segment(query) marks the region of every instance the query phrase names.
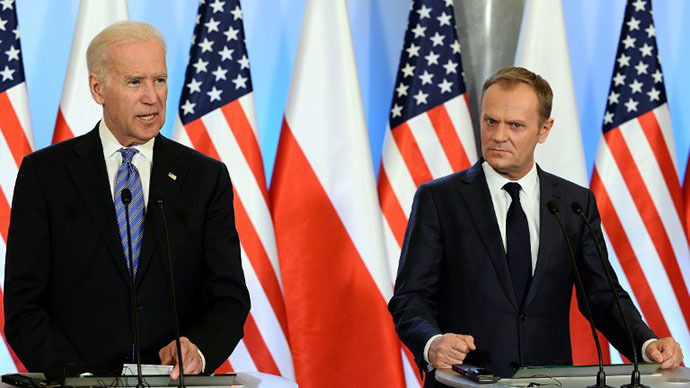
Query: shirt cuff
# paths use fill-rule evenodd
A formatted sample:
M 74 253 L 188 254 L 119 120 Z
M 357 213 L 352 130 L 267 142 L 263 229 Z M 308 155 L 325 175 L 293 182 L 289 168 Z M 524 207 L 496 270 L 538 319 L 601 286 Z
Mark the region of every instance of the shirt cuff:
M 423 353 L 424 360 L 427 364 L 427 371 L 431 371 L 435 369 L 434 368 L 430 363 L 428 355 L 429 349 L 433 341 L 438 338 L 443 336 L 443 334 L 439 334 L 432 336 L 427 342 L 424 348 Z
M 654 362 L 647 357 L 646 352 L 647 347 L 653 342 L 659 339 L 657 338 L 651 338 L 643 343 L 641 350 L 642 354 L 642 358 L 644 361 L 645 362 L 650 363 Z
M 201 372 L 203 374 L 205 372 L 206 362 L 205 358 L 203 354 L 199 348 L 197 348 L 198 352 L 199 355 L 202 361 L 202 365 Z

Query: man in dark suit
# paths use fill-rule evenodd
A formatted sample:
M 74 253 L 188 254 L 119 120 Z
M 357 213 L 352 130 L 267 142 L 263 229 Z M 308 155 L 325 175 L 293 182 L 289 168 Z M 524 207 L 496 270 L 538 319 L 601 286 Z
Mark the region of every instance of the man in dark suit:
M 103 118 L 90 133 L 32 153 L 23 160 L 16 182 L 7 247 L 5 287 L 6 339 L 29 371 L 40 371 L 58 379 L 66 373 L 84 372 L 118 374 L 124 362 L 134 362 L 128 241 L 121 192 L 126 187 L 133 194 L 129 212 L 142 359 L 144 363 L 176 365 L 170 375 L 176 379 L 179 374 L 165 258 L 164 215 L 167 220 L 180 324 L 185 374 L 212 373 L 230 354 L 243 335 L 243 325 L 249 310 L 249 298 L 241 266 L 239 240 L 234 224 L 233 193 L 226 165 L 159 135 L 164 120 L 167 91 L 165 45 L 158 29 L 142 23 L 124 22 L 109 27 L 94 38 L 87 52 L 91 96 L 103 107 Z
M 399 336 L 413 353 L 421 370 L 427 372 L 425 387 L 437 386 L 432 370 L 464 363 L 486 367 L 499 376 L 511 376 L 518 366 L 533 365 L 572 364 L 569 324 L 569 312 L 574 276 L 565 239 L 557 222 L 546 208 L 549 201 L 558 204 L 571 241 L 597 326 L 622 353 L 632 359 L 632 350 L 625 326 L 620 317 L 590 234 L 581 218 L 570 211 L 570 203 L 581 203 L 588 219 L 595 227 L 597 240 L 603 241 L 596 202 L 591 191 L 541 170 L 534 162 L 535 146 L 545 141 L 554 121 L 550 118 L 552 89 L 543 78 L 523 68 L 503 68 L 489 78 L 483 86 L 481 121 L 482 159 L 468 169 L 420 186 L 416 194 L 403 245 L 394 294 L 389 305 Z M 616 288 L 631 325 L 637 349 L 646 360 L 662 362 L 661 368 L 678 367 L 683 357 L 679 346 L 671 337 L 659 340 L 643 321 L 628 295 L 616 282 Z

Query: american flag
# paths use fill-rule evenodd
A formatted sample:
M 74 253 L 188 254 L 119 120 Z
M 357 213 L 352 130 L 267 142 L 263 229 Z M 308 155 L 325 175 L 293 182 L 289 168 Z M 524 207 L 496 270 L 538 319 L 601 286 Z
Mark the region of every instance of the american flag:
M 381 208 L 386 221 L 385 231 L 391 277 L 395 279 L 400 251 L 413 197 L 417 187 L 423 183 L 469 167 L 477 158 L 476 147 L 468 105 L 462 65 L 460 45 L 457 37 L 452 0 L 415 0 L 410 11 L 395 87 L 389 123 L 384 140 L 381 167 L 378 179 L 378 190 Z
M 603 124 L 603 138 L 599 144 L 591 185 L 598 203 L 611 261 L 624 287 L 629 291 L 649 326 L 661 337 L 672 336 L 686 349 L 690 348 L 690 295 L 687 288 L 690 283 L 690 256 L 683 223 L 684 210 L 672 130 L 662 71 L 659 61 L 650 1 L 628 0 L 626 7 Z
M 384 232 L 391 279 L 395 279 L 404 235 L 415 191 L 422 183 L 468 168 L 477 158 L 476 145 L 469 111 L 461 57 L 461 50 L 457 35 L 452 0 L 414 0 L 411 6 L 395 87 L 388 128 L 385 135 L 378 179 L 378 190 L 380 206 L 384 217 Z M 416 385 L 410 378 L 406 367 L 408 386 Z M 406 351 L 406 357 L 415 369 L 410 353 Z
M 227 164 L 233 184 L 236 225 L 240 236 L 243 267 L 252 302 L 252 308 L 244 328 L 244 337 L 221 370 L 257 371 L 294 378 L 294 370 L 287 335 L 287 324 L 274 229 L 268 205 L 268 195 L 255 118 L 252 86 L 240 5 L 238 0 L 200 2 L 196 22 L 174 135 L 175 139 Z
M 15 5 L 13 0 L 1 0 L 0 5 L 0 161 L 0 237 L 0 261 L 0 268 L 4 268 L 4 262 L 12 199 L 17 172 L 24 156 L 32 151 L 33 145 L 26 87 Z M 0 365 L 7 369 L 1 370 L 0 374 L 15 371 L 26 372 L 25 368 L 7 344 L 3 328 L 2 335 L 4 346 L 0 346 Z M 4 311 L 0 308 L 0 325 L 4 328 Z M 0 289 L 0 300 L 3 293 Z M 2 275 L 0 282 L 5 279 Z

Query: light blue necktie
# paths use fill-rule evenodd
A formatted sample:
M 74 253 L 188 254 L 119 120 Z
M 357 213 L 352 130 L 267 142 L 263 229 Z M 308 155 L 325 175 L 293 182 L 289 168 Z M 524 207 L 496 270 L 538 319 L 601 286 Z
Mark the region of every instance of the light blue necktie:
M 115 197 L 114 202 L 121 241 L 124 251 L 127 268 L 129 269 L 129 250 L 127 236 L 127 229 L 124 204 L 122 203 L 121 192 L 125 187 L 131 191 L 132 198 L 129 208 L 129 214 L 133 262 L 133 272 L 136 277 L 144 229 L 143 227 L 144 215 L 144 201 L 142 185 L 138 169 L 131 163 L 134 156 L 138 151 L 133 148 L 122 148 L 118 150 L 122 156 L 122 162 L 117 173 L 115 187 Z

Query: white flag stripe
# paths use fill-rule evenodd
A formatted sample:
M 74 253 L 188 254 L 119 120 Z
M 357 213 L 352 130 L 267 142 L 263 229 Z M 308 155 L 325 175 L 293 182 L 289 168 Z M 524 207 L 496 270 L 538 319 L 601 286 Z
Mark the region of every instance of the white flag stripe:
M 553 106 L 551 115 L 554 119 L 554 125 L 545 143 L 538 145 L 535 151 L 535 160 L 546 170 L 583 186 L 588 184 L 578 115 L 572 78 L 566 32 L 561 1 L 545 0 L 528 0 L 525 5 L 515 61 L 515 65 L 525 67 L 539 74 L 547 80 L 553 90 Z
M 662 171 L 642 129 L 639 121 L 635 119 L 620 125 L 620 130 L 624 140 L 646 185 L 648 191 L 664 226 L 665 232 L 671 243 L 678 264 L 684 279 L 686 286 L 690 285 L 690 254 L 683 226 L 680 218 L 673 203 L 669 188 L 666 184 Z
M 242 246 L 241 255 L 246 284 L 249 290 L 250 296 L 252 303 L 251 312 L 258 329 L 280 372 L 283 377 L 294 378 L 293 367 L 289 345 L 278 320 L 265 293 L 261 284 L 252 266 L 247 257 L 246 252 Z
M 7 94 L 10 102 L 31 148 L 34 148 L 32 129 L 30 118 L 28 95 L 27 94 L 26 83 L 21 83 L 5 91 Z
M 451 99 L 444 104 L 448 113 L 455 130 L 463 146 L 469 162 L 472 163 L 478 159 L 477 150 L 475 144 L 474 132 L 472 131 L 473 125 L 470 114 L 469 109 L 465 100 L 464 95 L 460 95 Z
M 387 254 L 388 259 L 388 263 L 390 274 L 391 284 L 393 284 L 397 276 L 397 272 L 399 264 L 401 249 L 397 241 L 387 220 L 385 218 L 383 223 L 384 231 L 384 242 Z
M 671 120 L 669 110 L 668 103 L 667 103 L 660 106 L 653 110 L 654 115 L 660 127 L 666 146 L 669 150 L 676 150 L 674 137 L 673 133 Z M 677 156 L 675 152 L 669 152 L 670 155 L 673 162 L 673 167 L 676 174 L 678 177 L 678 165 Z
M 425 112 L 414 117 L 408 120 L 408 125 L 425 161 L 426 165 L 430 172 L 433 178 L 437 178 L 445 176 L 453 172 L 452 168 L 427 113 Z
M 8 346 L 0 346 L 0 363 L 3 367 L 3 372 L 7 373 L 10 372 L 16 372 L 17 370 L 16 366 L 8 350 Z M 5 252 L 0 252 L 1 254 Z
M 619 170 L 615 163 L 604 163 L 603 160 L 614 160 L 606 142 L 602 141 L 599 148 L 595 165 L 602 180 L 606 185 L 611 201 L 622 225 L 625 233 L 653 293 L 657 304 L 669 329 L 673 332 L 672 326 L 677 322 L 684 326 L 685 320 L 668 277 L 654 245 L 634 202 Z M 687 336 L 682 332 L 688 330 L 678 330 L 678 335 Z M 676 337 L 676 340 L 681 341 L 683 337 Z M 680 342 L 684 344 L 690 345 L 690 342 Z
M 244 341 L 245 340 L 240 340 L 232 353 L 229 358 L 229 361 L 234 371 L 257 371 L 256 365 L 251 357 Z
M 617 277 L 622 288 L 626 290 L 629 294 L 634 304 L 646 322 L 646 319 L 634 293 L 632 292 L 632 288 L 624 271 L 619 261 L 615 251 L 610 243 L 609 238 L 604 228 L 602 226 L 602 234 L 603 234 L 610 263 Z
M 403 370 L 406 383 L 406 388 L 413 388 L 420 387 L 418 376 L 418 372 L 415 367 L 413 369 L 403 349 L 401 347 L 401 354 L 403 362 Z
M 609 350 L 610 354 L 611 364 L 623 364 L 624 362 L 620 353 L 612 346 L 614 345 L 609 344 Z
M 244 111 L 253 133 L 254 137 L 259 145 L 260 144 L 259 139 L 258 129 L 258 125 L 256 120 L 254 100 L 253 95 L 253 91 L 242 96 L 238 99 L 243 111 Z
M 382 164 L 381 168 L 383 168 L 391 186 L 406 217 L 409 218 L 414 197 L 416 190 L 416 186 L 394 139 L 389 128 L 386 132 L 384 139 L 382 157 Z
M 176 117 L 175 123 L 173 131 L 173 139 L 178 142 L 190 148 L 194 148 L 192 143 L 187 132 L 182 123 L 178 114 Z
M 304 19 L 311 21 L 302 25 L 299 47 L 310 54 L 297 57 L 285 118 L 296 140 L 330 200 L 361 258 L 385 300 L 393 296 L 383 244 L 383 235 L 368 138 L 363 110 L 345 1 L 337 1 L 327 7 L 306 7 Z M 326 17 L 309 18 L 316 9 L 331 14 Z M 346 158 L 333 164 L 333 155 L 342 155 Z M 356 181 L 359 186 L 355 191 L 350 185 Z M 337 134 L 339 141 L 333 142 L 333 134 Z M 327 101 L 323 96 L 331 96 Z M 356 154 L 348 150 L 358 150 Z M 334 78 L 333 74 L 342 75 Z
M 279 274 L 280 270 L 277 257 L 277 249 L 274 237 L 274 230 L 271 217 L 267 205 L 263 199 L 263 195 L 258 184 L 226 119 L 221 110 L 216 109 L 201 118 L 205 128 L 215 147 L 221 160 L 227 165 L 233 182 L 233 186 L 242 202 L 268 256 L 274 273 Z M 280 285 L 282 290 L 282 284 L 280 276 L 276 276 Z
M 86 51 L 92 38 L 107 26 L 119 21 L 128 19 L 126 3 L 124 0 L 116 1 L 88 0 L 82 0 L 77 18 L 77 23 L 70 53 L 68 68 L 60 104 L 60 110 L 74 136 L 78 136 L 92 129 L 94 125 L 102 116 L 102 109 L 93 99 L 90 93 L 88 82 L 88 72 L 86 60 Z
M 18 167 L 16 162 L 2 131 L 0 131 L 0 165 L 2 169 L 2 173 L 0 173 L 0 186 L 10 206 L 11 206 L 12 202 L 15 182 L 18 171 Z M 4 256 L 0 257 L 4 259 Z

